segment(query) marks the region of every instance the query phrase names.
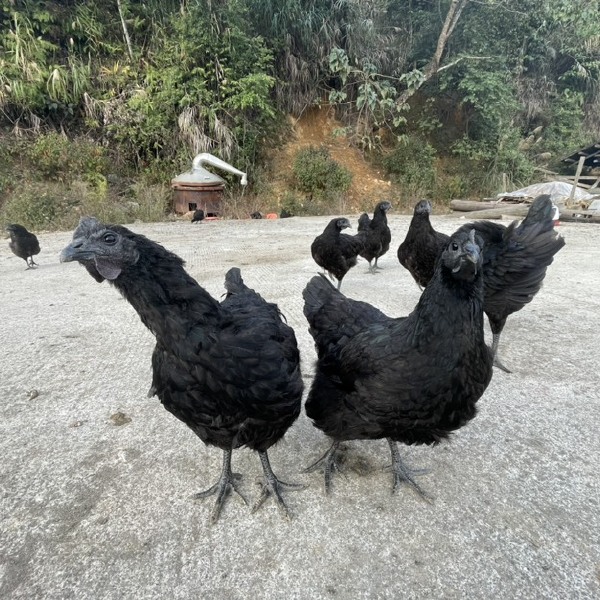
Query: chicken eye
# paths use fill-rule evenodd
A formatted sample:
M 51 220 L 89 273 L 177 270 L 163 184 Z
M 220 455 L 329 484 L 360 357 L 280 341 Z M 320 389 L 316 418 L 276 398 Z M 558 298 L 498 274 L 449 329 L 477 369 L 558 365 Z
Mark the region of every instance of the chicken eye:
M 105 234 L 103 239 L 105 243 L 109 245 L 113 245 L 116 243 L 117 239 L 115 234 L 111 233 L 106 233 L 108 234 Z
M 452 245 L 452 249 L 453 251 L 457 251 L 459 248 L 458 244 L 455 242 L 453 242 Z

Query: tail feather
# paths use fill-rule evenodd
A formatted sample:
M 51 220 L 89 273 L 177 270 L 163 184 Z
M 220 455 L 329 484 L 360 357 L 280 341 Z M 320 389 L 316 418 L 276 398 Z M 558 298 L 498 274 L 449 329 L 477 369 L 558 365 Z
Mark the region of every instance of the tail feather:
M 248 289 L 244 282 L 242 278 L 240 269 L 237 267 L 233 267 L 225 274 L 225 288 L 229 294 L 239 293 Z
M 314 339 L 319 353 L 352 337 L 373 323 L 388 321 L 389 317 L 368 303 L 349 299 L 340 292 L 321 274 L 312 278 L 308 283 L 303 292 L 304 303 L 304 313 L 310 325 L 310 332 Z
M 358 224 L 357 231 L 361 232 L 362 231 L 366 231 L 369 227 L 371 219 L 367 213 L 362 213 L 358 220 Z
M 542 224 L 544 232 L 545 231 L 553 228 L 553 207 L 550 195 L 544 194 L 537 197 L 533 202 L 525 218 L 522 222 L 519 228 L 526 228 L 534 224 Z

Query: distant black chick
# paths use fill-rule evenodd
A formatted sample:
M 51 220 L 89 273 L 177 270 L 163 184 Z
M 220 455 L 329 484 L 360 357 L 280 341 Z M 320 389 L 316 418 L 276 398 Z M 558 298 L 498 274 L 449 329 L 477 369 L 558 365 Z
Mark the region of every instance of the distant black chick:
M 421 200 L 416 204 L 411 222 L 404 241 L 400 245 L 397 253 L 399 261 L 410 273 L 420 287 L 424 288 L 433 276 L 436 261 L 449 239 L 448 235 L 435 231 L 431 224 L 429 219 L 432 209 L 431 203 L 427 200 Z
M 352 300 L 339 293 L 323 276 L 311 278 L 304 291 L 304 310 L 317 351 L 318 358 L 315 376 L 305 405 L 307 415 L 333 442 L 329 452 L 307 470 L 324 467 L 326 491 L 330 486 L 331 475 L 336 468 L 336 455 L 340 442 L 347 440 L 387 438 L 391 451 L 394 492 L 403 481 L 426 497 L 414 479 L 416 474 L 401 462 L 396 442 L 408 444 L 436 444 L 475 417 L 477 402 L 489 384 L 492 374 L 492 355 L 484 340 L 483 323 L 483 295 L 481 241 L 475 239 L 475 231 L 454 233 L 436 264 L 435 273 L 413 312 L 404 319 L 390 318 L 369 304 Z
M 369 272 L 374 274 L 378 268 L 378 258 L 385 254 L 389 249 L 391 238 L 391 232 L 387 223 L 387 211 L 391 209 L 391 202 L 384 201 L 377 204 L 374 210 L 373 219 L 369 219 L 368 213 L 363 213 L 359 219 L 358 232 L 366 231 L 365 247 L 359 254 L 369 262 Z M 374 259 L 374 265 L 371 264 Z
M 192 223 L 199 222 L 205 219 L 205 214 L 204 210 L 200 209 L 196 210 L 195 210 L 191 221 Z
M 343 234 L 341 230 L 352 227 L 348 218 L 336 218 L 331 220 L 320 235 L 316 237 L 311 245 L 311 254 L 316 263 L 328 272 L 329 276 L 337 278 L 337 290 L 341 288 L 342 280 L 348 271 L 357 264 L 357 256 L 364 248 L 366 234 L 362 232 L 355 236 Z
M 11 240 L 9 246 L 13 253 L 17 256 L 25 260 L 27 265 L 27 269 L 31 269 L 38 265 L 33 261 L 33 255 L 38 255 L 41 249 L 37 237 L 23 226 L 16 224 L 10 224 L 5 227 L 10 235 Z

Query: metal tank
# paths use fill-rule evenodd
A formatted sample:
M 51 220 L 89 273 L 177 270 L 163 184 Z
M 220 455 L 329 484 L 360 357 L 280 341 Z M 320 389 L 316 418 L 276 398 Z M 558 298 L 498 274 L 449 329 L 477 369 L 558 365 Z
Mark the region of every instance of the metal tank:
M 203 210 L 207 218 L 217 218 L 223 215 L 223 191 L 226 183 L 224 179 L 205 169 L 203 165 L 209 165 L 240 176 L 240 182 L 243 186 L 247 185 L 247 175 L 224 161 L 208 153 L 203 153 L 198 155 L 193 159 L 191 171 L 183 173 L 172 179 L 171 184 L 173 191 L 173 210 L 178 214 L 182 214 L 199 209 Z

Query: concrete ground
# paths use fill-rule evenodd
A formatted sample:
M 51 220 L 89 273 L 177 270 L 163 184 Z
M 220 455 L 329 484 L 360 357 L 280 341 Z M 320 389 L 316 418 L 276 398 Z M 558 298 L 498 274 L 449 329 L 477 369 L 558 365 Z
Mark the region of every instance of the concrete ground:
M 39 269 L 24 272 L 25 263 L 11 254 L 4 239 L 0 244 L 0 599 L 224 599 L 495 598 L 600 598 L 600 373 L 600 226 L 564 223 L 559 228 L 567 243 L 549 270 L 543 289 L 531 304 L 509 318 L 499 352 L 513 374 L 497 371 L 479 403 L 479 416 L 439 447 L 401 448 L 409 464 L 432 469 L 420 482 L 436 501 L 428 505 L 407 488 L 391 496 L 391 475 L 380 470 L 390 459 L 385 441 L 348 443 L 345 476 L 337 476 L 331 496 L 324 496 L 322 475 L 302 473 L 329 445 L 303 414 L 270 456 L 275 471 L 283 480 L 307 483 L 307 490 L 286 495 L 294 519 L 286 522 L 271 500 L 254 515 L 237 497 L 230 498 L 217 525 L 207 525 L 213 500 L 195 501 L 190 496 L 216 481 L 221 465 L 221 451 L 204 446 L 187 428 L 146 395 L 150 382 L 150 357 L 154 341 L 133 310 L 107 283 L 99 285 L 78 264 L 59 264 L 58 254 L 71 238 L 71 233 L 40 234 Z M 326 216 L 272 221 L 173 222 L 130 226 L 184 257 L 189 272 L 216 297 L 222 293 L 224 272 L 238 264 L 248 285 L 279 304 L 299 338 L 307 387 L 310 383 L 315 355 L 302 310 L 301 290 L 317 269 L 310 256 L 310 243 L 329 220 Z M 369 301 L 394 317 L 410 312 L 421 292 L 395 258 L 411 217 L 391 215 L 392 247 L 380 263 L 384 270 L 373 277 L 363 261 L 347 275 L 343 289 L 348 296 Z M 243 489 L 253 502 L 258 496 L 259 458 L 247 449 L 234 452 L 234 469 L 244 474 Z M 437 229 L 450 233 L 465 221 L 452 217 L 432 217 Z

